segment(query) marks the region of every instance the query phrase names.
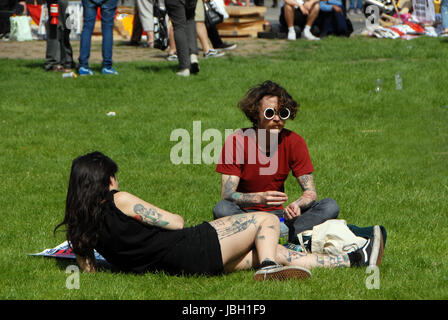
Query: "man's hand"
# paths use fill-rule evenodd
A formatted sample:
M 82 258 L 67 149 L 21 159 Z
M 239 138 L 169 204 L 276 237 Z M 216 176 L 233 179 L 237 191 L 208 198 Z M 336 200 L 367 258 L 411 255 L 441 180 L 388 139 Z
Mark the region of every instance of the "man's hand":
M 302 211 L 305 211 L 311 207 L 317 200 L 317 195 L 313 177 L 311 173 L 307 174 L 301 176 L 297 178 L 297 180 L 303 192 L 302 196 L 298 199 L 287 206 L 284 210 L 284 216 L 285 220 L 290 220 L 294 219 L 299 216 L 300 216 Z
M 277 206 L 281 205 L 287 201 L 288 197 L 285 193 L 277 191 L 267 191 L 261 193 L 261 203 L 267 206 Z
M 296 218 L 296 217 L 300 216 L 301 212 L 301 210 L 298 202 L 296 201 L 294 202 L 293 202 L 286 207 L 285 206 L 284 213 L 284 219 L 287 220 L 291 220 Z

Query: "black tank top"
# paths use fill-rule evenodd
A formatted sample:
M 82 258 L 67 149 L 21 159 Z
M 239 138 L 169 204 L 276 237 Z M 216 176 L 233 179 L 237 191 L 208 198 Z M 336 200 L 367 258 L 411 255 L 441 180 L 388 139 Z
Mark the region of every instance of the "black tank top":
M 156 227 L 146 225 L 128 216 L 116 207 L 114 200 L 114 194 L 119 191 L 113 189 L 107 196 L 103 211 L 104 215 L 104 223 L 95 249 L 111 264 L 121 270 L 133 272 L 142 272 L 150 270 L 157 270 L 160 263 L 164 258 L 175 246 L 185 238 L 185 229 L 181 230 L 168 230 Z

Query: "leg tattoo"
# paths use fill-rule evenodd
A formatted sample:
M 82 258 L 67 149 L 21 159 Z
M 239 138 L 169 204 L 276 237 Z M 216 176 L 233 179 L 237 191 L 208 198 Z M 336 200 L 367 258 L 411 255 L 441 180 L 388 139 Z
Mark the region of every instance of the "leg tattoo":
M 241 215 L 230 216 L 224 221 L 220 220 L 216 220 L 209 223 L 215 226 L 218 235 L 218 239 L 221 240 L 248 229 L 251 225 L 256 226 L 257 222 L 254 215 L 240 214 Z

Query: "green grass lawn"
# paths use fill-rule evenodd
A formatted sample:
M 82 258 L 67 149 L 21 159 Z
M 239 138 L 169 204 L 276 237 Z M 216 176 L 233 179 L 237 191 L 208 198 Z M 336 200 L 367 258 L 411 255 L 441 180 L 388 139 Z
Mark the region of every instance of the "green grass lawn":
M 448 43 L 439 39 L 423 38 L 409 41 L 356 38 L 346 39 L 329 38 L 318 42 L 297 41 L 289 44 L 287 50 L 268 55 L 259 52 L 250 57 L 229 56 L 221 59 L 201 60 L 201 73 L 186 79 L 174 76 L 175 63 L 138 61 L 115 64 L 119 77 L 99 75 L 99 65 L 92 65 L 97 75 L 88 78 L 62 79 L 60 74 L 45 73 L 41 67 L 43 60 L 0 60 L 0 299 L 7 299 L 386 299 L 448 299 L 448 89 Z M 64 204 L 71 162 L 78 155 L 98 149 L 116 160 L 120 169 L 118 176 L 121 188 L 167 210 L 184 215 L 187 227 L 212 218 L 211 208 L 220 199 L 220 175 L 216 173 L 214 164 L 172 164 L 169 150 L 178 143 L 169 139 L 175 128 L 185 128 L 193 138 L 193 121 L 201 121 L 201 131 L 214 127 L 224 134 L 225 129 L 235 129 L 250 125 L 235 105 L 248 88 L 267 79 L 281 83 L 300 104 L 300 110 L 296 120 L 287 122 L 286 127 L 301 134 L 307 141 L 315 169 L 315 177 L 319 198 L 332 197 L 341 205 L 340 218 L 359 226 L 382 224 L 388 229 L 388 240 L 380 272 L 380 289 L 366 289 L 366 269 L 313 269 L 313 278 L 303 281 L 254 283 L 251 270 L 217 277 L 176 277 L 163 274 L 134 275 L 105 272 L 80 275 L 80 289 L 66 289 L 67 262 L 26 255 L 57 245 L 66 239 L 61 231 L 53 237 L 52 230 L 63 218 Z M 290 200 L 299 197 L 299 186 L 290 176 L 285 185 Z M 399 71 L 403 79 L 403 90 L 395 90 L 394 74 Z M 374 93 L 374 83 L 379 78 L 383 80 L 382 92 Z M 115 117 L 105 116 L 110 111 L 117 112 Z

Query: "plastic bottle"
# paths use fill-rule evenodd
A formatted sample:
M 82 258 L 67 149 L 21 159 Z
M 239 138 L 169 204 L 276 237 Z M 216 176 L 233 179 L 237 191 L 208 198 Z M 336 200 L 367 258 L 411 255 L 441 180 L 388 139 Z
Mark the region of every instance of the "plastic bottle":
M 304 251 L 301 245 L 298 244 L 288 243 L 289 244 L 285 244 L 284 246 L 289 249 L 297 252 L 304 252 Z
M 395 75 L 395 78 L 396 90 L 402 90 L 402 79 L 400 73 L 397 72 Z
M 378 78 L 377 80 L 376 78 L 375 85 L 375 93 L 377 93 L 381 92 L 382 88 L 382 79 Z
M 280 244 L 284 245 L 288 243 L 288 240 L 289 228 L 285 225 L 283 216 L 279 218 L 280 222 L 280 231 L 279 244 Z
M 63 73 L 62 76 L 64 78 L 76 78 L 77 76 L 78 75 L 74 72 L 66 72 L 68 73 Z

